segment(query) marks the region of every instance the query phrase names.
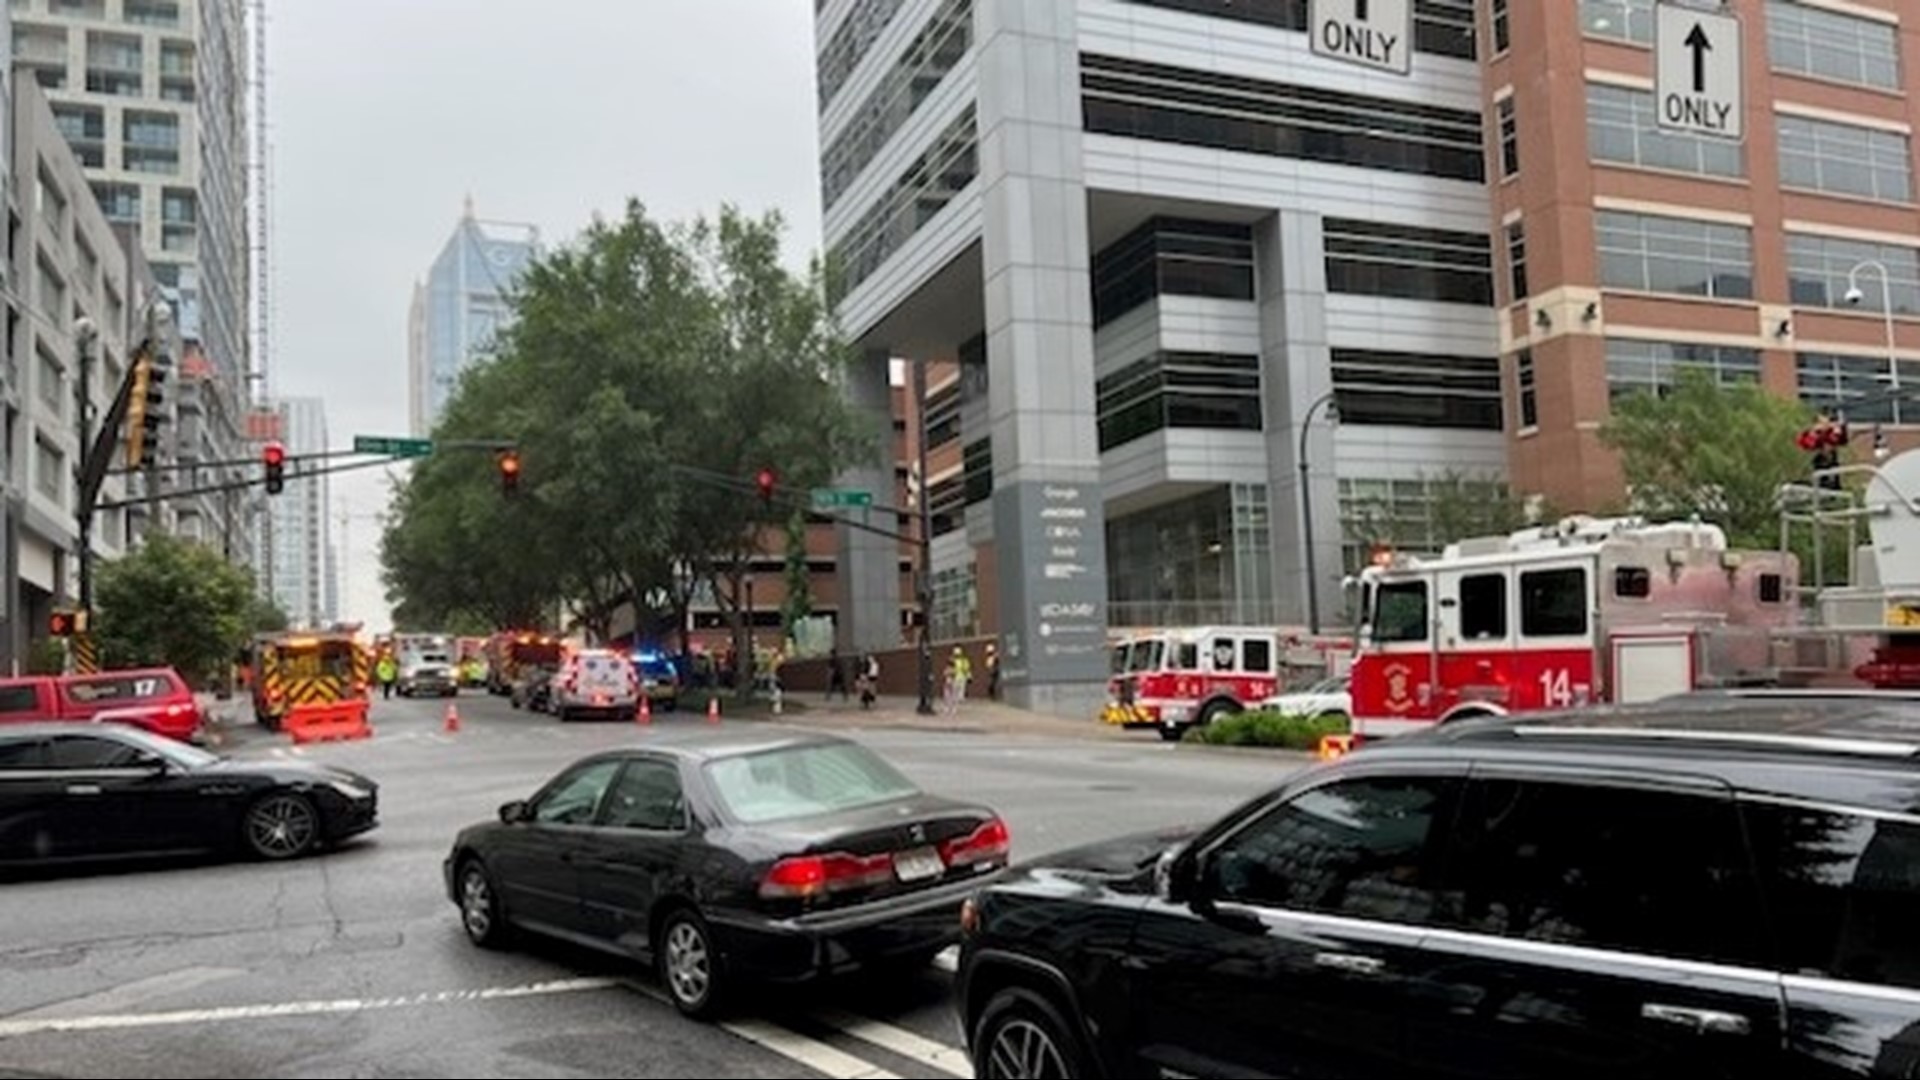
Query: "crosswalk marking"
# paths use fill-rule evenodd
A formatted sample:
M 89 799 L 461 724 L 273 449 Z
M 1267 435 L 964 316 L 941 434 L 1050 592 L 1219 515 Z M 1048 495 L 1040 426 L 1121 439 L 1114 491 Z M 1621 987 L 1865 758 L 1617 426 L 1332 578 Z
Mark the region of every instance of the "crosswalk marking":
M 752 1020 L 737 1020 L 721 1024 L 725 1030 L 835 1080 L 901 1080 L 898 1075 L 830 1045 L 767 1022 Z
M 857 1039 L 955 1076 L 971 1080 L 973 1072 L 966 1055 L 958 1049 L 896 1026 L 831 1009 L 814 1011 L 813 1016 Z

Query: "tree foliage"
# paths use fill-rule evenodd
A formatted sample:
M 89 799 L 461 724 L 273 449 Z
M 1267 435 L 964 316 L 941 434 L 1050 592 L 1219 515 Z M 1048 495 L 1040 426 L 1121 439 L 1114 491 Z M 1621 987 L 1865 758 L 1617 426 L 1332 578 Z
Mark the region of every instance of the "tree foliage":
M 172 666 L 191 682 L 200 684 L 218 673 L 256 627 L 255 585 L 250 573 L 227 562 L 214 550 L 162 534 L 152 534 L 137 550 L 101 567 L 96 587 L 97 636 L 104 665 L 115 667 Z
M 1432 475 L 1422 475 L 1414 484 L 1421 494 L 1416 502 L 1385 495 L 1368 495 L 1357 499 L 1347 520 L 1347 540 L 1361 546 L 1382 545 L 1409 552 L 1435 552 L 1448 544 L 1468 537 L 1505 534 L 1526 526 L 1532 516 L 1546 517 L 1545 509 L 1536 507 L 1531 515 L 1524 499 L 1514 495 L 1501 477 L 1451 469 Z
M 783 582 L 785 591 L 782 613 L 787 635 L 791 638 L 797 635 L 798 626 L 813 615 L 813 600 L 811 588 L 811 574 L 808 564 L 806 516 L 796 511 L 789 520 L 786 531 L 786 557 Z
M 578 624 L 603 635 L 620 609 L 632 605 L 682 624 L 695 590 L 710 584 L 742 633 L 739 614 L 748 559 L 765 549 L 776 552 L 789 510 L 754 497 L 749 479 L 761 468 L 775 469 L 783 495 L 825 484 L 876 446 L 883 418 L 861 416 L 847 403 L 840 384 L 850 353 L 835 334 L 819 264 L 802 276 L 780 264 L 781 220 L 723 209 L 717 219 L 664 225 L 630 202 L 620 218 L 596 221 L 572 244 L 536 262 L 518 282 L 513 325 L 498 338 L 493 357 L 466 372 L 434 434 L 441 451 L 419 463 L 398 493 L 382 546 L 388 595 L 411 625 L 475 616 L 497 627 L 544 624 L 563 606 Z M 518 494 L 505 498 L 490 454 L 456 449 L 462 441 L 510 440 L 517 445 L 524 470 Z
M 1634 511 L 1658 519 L 1683 519 L 1698 514 L 1703 521 L 1722 526 L 1736 547 L 1771 548 L 1779 545 L 1778 491 L 1784 483 L 1807 481 L 1809 462 L 1794 440 L 1814 415 L 1802 402 L 1776 396 L 1755 383 L 1719 384 L 1702 372 L 1683 369 L 1669 394 L 1637 394 L 1618 400 L 1601 434 L 1604 441 L 1619 452 Z

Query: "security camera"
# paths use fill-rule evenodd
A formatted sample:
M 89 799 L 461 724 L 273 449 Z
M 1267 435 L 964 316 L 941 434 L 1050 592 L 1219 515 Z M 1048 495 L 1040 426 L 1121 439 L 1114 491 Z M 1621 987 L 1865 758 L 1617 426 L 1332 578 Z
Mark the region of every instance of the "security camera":
M 98 337 L 98 327 L 90 317 L 82 316 L 74 321 L 73 328 L 74 337 L 83 343 L 89 344 Z
M 1858 286 L 1849 288 L 1845 294 L 1844 299 L 1847 304 L 1851 306 L 1857 306 L 1861 304 L 1865 297 L 1864 292 Z

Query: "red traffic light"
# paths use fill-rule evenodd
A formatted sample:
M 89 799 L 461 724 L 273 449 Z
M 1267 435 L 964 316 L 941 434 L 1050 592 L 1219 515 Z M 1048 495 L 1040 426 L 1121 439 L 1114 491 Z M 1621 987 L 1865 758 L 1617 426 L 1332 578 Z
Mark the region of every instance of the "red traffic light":
M 50 636 L 63 638 L 73 636 L 75 628 L 73 614 L 69 612 L 55 612 L 50 616 L 49 625 Z
M 1825 445 L 1830 448 L 1840 448 L 1846 446 L 1850 440 L 1847 426 L 1843 423 L 1829 426 L 1825 429 Z
M 516 493 L 521 471 L 521 462 L 517 451 L 507 450 L 500 453 L 497 460 L 497 467 L 503 494 L 510 495 Z
M 286 452 L 284 446 L 279 443 L 269 443 L 264 447 L 263 456 L 265 463 L 270 466 L 279 466 L 284 465 L 286 458 Z
M 777 480 L 774 471 L 768 468 L 763 468 L 756 474 L 756 485 L 763 501 L 770 502 L 773 496 Z
M 1798 435 L 1796 441 L 1799 448 L 1804 451 L 1811 452 L 1817 449 L 1823 444 L 1819 434 L 1812 428 L 1801 431 Z

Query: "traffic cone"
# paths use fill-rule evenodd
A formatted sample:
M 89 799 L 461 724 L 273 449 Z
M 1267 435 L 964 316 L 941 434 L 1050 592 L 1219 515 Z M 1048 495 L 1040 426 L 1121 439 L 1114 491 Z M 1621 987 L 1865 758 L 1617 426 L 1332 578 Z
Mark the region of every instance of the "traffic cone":
M 721 721 L 721 711 L 718 697 L 714 696 L 709 699 L 706 719 L 708 724 L 719 724 Z
M 637 714 L 637 723 L 642 726 L 650 725 L 652 720 L 650 697 L 642 696 Z
M 457 703 L 449 701 L 446 709 L 443 729 L 445 733 L 451 734 L 458 733 L 461 729 L 461 722 L 458 712 Z

